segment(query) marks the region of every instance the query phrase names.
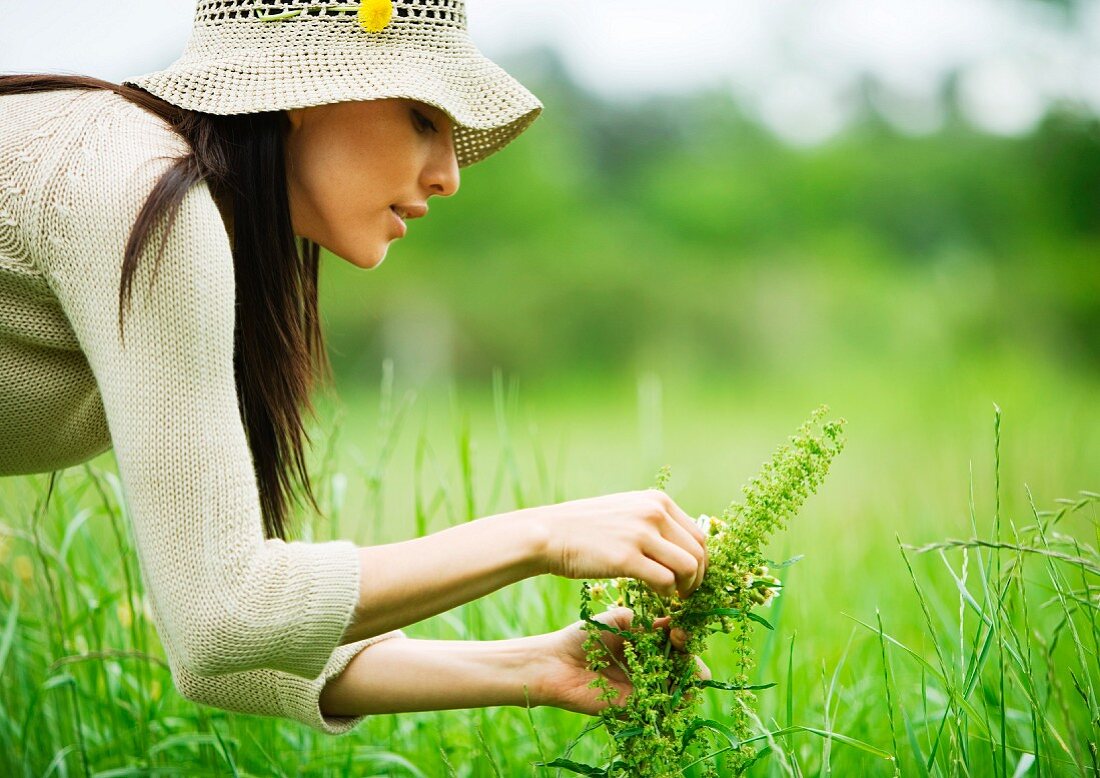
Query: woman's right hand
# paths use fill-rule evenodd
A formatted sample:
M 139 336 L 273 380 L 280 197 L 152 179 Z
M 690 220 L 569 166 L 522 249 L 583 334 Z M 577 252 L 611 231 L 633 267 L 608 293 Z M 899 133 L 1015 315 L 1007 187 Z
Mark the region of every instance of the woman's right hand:
M 538 530 L 540 570 L 572 579 L 629 577 L 644 581 L 659 594 L 669 596 L 677 592 L 685 598 L 702 582 L 707 560 L 706 536 L 690 517 L 662 490 L 651 489 L 607 495 L 521 510 Z

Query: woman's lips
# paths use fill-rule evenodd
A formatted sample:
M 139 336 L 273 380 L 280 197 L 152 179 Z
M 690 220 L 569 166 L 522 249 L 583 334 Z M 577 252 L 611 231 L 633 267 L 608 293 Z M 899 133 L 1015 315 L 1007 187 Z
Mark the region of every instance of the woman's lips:
M 407 226 L 405 222 L 396 212 L 392 207 L 388 210 L 397 226 L 398 232 L 399 232 L 398 237 L 403 238 L 407 231 Z

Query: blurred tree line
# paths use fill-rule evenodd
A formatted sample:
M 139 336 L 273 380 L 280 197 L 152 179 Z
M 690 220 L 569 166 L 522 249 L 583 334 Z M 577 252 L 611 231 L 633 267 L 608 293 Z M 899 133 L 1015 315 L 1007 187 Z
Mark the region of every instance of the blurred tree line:
M 547 52 L 510 67 L 547 105 L 542 118 L 505 151 L 465 171 L 458 195 L 431 201 L 431 217 L 412 223 L 408 237 L 393 244 L 384 265 L 366 273 L 328 256 L 322 272 L 322 303 L 333 359 L 342 380 L 373 380 L 383 356 L 393 356 L 406 375 L 484 379 L 493 366 L 542 380 L 570 373 L 616 374 L 654 364 L 718 376 L 832 360 L 925 366 L 1008 355 L 1055 362 L 1071 370 L 1098 371 L 1100 355 L 1100 121 L 1069 106 L 1055 106 L 1033 132 L 1023 137 L 991 136 L 969 127 L 956 111 L 950 81 L 943 86 L 948 119 L 935 134 L 915 136 L 898 131 L 875 111 L 875 83 L 868 78 L 860 120 L 839 136 L 810 149 L 789 148 L 741 110 L 727 94 L 701 94 L 610 104 L 582 91 Z

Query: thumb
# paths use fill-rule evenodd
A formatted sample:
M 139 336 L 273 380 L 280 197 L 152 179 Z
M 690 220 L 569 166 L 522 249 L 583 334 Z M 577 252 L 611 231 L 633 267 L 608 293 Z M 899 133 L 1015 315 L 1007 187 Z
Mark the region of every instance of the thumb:
M 614 607 L 594 616 L 594 620 L 615 628 L 625 630 L 630 628 L 634 615 L 632 609 L 625 607 Z
M 606 625 L 610 628 L 616 630 L 629 631 L 632 623 L 634 614 L 632 609 L 620 606 L 611 608 L 591 617 L 592 621 Z M 620 641 L 622 637 L 609 631 L 603 631 L 602 636 L 605 641 L 609 640 Z M 577 621 L 576 626 L 583 630 L 586 626 L 584 621 Z

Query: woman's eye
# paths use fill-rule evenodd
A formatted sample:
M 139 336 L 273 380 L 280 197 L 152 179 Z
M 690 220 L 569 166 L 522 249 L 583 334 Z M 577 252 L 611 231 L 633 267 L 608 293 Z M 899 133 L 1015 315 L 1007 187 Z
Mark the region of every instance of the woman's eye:
M 433 122 L 421 113 L 421 112 L 414 110 L 413 113 L 418 125 L 423 130 L 430 129 L 436 132 L 436 128 Z

